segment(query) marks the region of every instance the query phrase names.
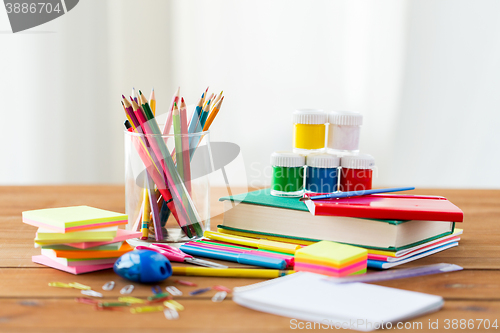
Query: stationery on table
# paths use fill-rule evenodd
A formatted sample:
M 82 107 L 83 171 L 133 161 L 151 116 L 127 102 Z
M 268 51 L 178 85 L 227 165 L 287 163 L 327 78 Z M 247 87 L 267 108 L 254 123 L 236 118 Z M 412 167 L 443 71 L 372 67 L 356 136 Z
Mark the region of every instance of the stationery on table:
M 310 214 L 305 204 L 300 202 L 298 198 L 289 198 L 270 196 L 270 190 L 266 189 L 228 197 L 223 197 L 225 211 L 222 224 L 219 228 L 229 231 L 252 233 L 254 238 L 268 238 L 268 236 L 275 236 L 290 239 L 287 243 L 294 243 L 300 241 L 316 242 L 322 240 L 327 240 L 382 250 L 397 250 L 413 246 L 418 243 L 449 235 L 454 231 L 454 222 L 387 219 L 374 219 L 338 216 L 314 216 Z M 238 203 L 233 209 L 231 201 Z M 307 245 L 311 243 L 298 243 Z
M 101 241 L 97 242 L 93 241 L 73 243 L 64 243 L 64 245 L 76 248 L 87 249 L 105 245 L 114 244 L 122 242 L 126 240 L 139 237 L 142 233 L 133 230 L 117 229 L 116 236 L 112 240 L 108 241 Z M 41 245 L 35 241 L 35 248 Z
M 345 192 L 338 192 L 321 195 L 322 194 L 317 194 L 303 197 L 299 201 L 311 200 L 330 199 L 336 199 L 350 197 L 361 196 L 375 194 L 387 193 L 404 191 L 413 190 L 416 188 L 414 187 L 402 187 L 398 188 L 374 189 L 369 190 L 365 190 Z
M 332 216 L 330 215 L 362 218 L 381 219 L 422 220 L 444 221 L 463 222 L 463 212 L 444 197 L 429 196 L 395 195 L 375 194 L 366 196 L 352 197 L 337 199 L 305 200 L 304 202 L 311 213 L 317 216 Z
M 327 241 L 322 241 L 302 248 L 295 253 L 295 263 L 294 270 L 299 271 L 304 271 L 339 277 L 362 274 L 366 273 L 367 265 L 367 250 L 358 247 Z
M 72 207 L 52 208 L 27 211 L 22 213 L 24 223 L 56 231 L 62 233 L 108 227 L 119 225 L 128 224 L 127 215 L 91 207 L 87 206 L 76 206 Z
M 225 251 L 239 253 L 245 253 L 254 255 L 258 256 L 271 257 L 278 258 L 286 261 L 287 267 L 292 268 L 294 267 L 294 256 L 286 253 L 257 249 L 249 247 L 239 246 L 233 244 L 221 242 L 217 242 L 206 240 L 199 240 L 197 241 L 193 241 L 186 243 L 187 245 L 197 247 L 215 249 L 221 251 Z
M 85 273 L 105 269 L 112 268 L 116 258 L 134 249 L 124 240 L 138 237 L 141 233 L 119 229 L 117 225 L 108 227 L 108 223 L 127 222 L 127 215 L 104 210 L 86 206 L 66 207 L 23 212 L 23 222 L 30 224 L 45 225 L 38 229 L 35 240 L 35 247 L 41 247 L 41 255 L 33 256 L 31 261 L 74 274 Z M 55 227 L 51 229 L 45 229 L 49 226 Z
M 351 215 L 359 215 L 364 217 L 337 216 L 333 213 L 326 215 L 312 215 L 305 204 L 296 198 L 270 196 L 270 190 L 266 189 L 220 199 L 225 205 L 223 224 L 218 226 L 218 231 L 228 237 L 248 237 L 260 241 L 265 240 L 283 242 L 298 245 L 310 245 L 322 240 L 328 240 L 358 246 L 368 250 L 368 259 L 367 264 L 368 268 L 386 269 L 442 251 L 458 245 L 459 238 L 451 239 L 461 233 L 460 229 L 455 230 L 455 221 L 463 221 L 463 213 L 455 206 L 444 198 L 434 197 L 388 195 L 383 196 L 375 194 L 358 197 L 309 201 L 313 205 L 324 202 L 331 202 L 332 206 L 347 207 Z M 367 211 L 380 209 L 391 219 L 381 219 L 367 218 Z M 372 206 L 364 201 L 362 206 L 351 205 L 342 202 L 362 199 L 372 203 L 375 199 L 377 204 Z M 425 214 L 431 220 L 407 220 L 415 214 Z M 398 202 L 393 208 L 389 202 Z M 399 217 L 406 216 L 407 219 L 396 219 Z M 400 208 L 407 211 L 403 215 Z M 446 216 L 447 221 L 440 221 Z M 334 207 L 335 212 L 341 209 Z M 231 244 L 236 242 L 228 240 Z
M 220 269 L 216 268 L 196 267 L 172 267 L 173 275 L 201 276 L 224 277 L 249 278 L 275 278 L 295 273 L 295 271 L 291 270 L 263 269 L 250 269 L 232 268 Z
M 137 246 L 136 249 L 139 250 L 149 250 L 154 251 L 163 255 L 171 261 L 180 262 L 184 262 L 193 264 L 207 267 L 220 268 L 228 268 L 228 266 L 223 265 L 208 261 L 195 258 L 194 257 L 183 252 L 179 249 L 165 244 L 152 244 L 149 246 Z
M 243 264 L 282 270 L 287 267 L 287 263 L 285 260 L 278 258 L 260 256 L 246 253 L 237 253 L 224 250 L 207 248 L 197 247 L 184 244 L 179 248 L 184 252 L 193 255 L 204 257 L 229 261 L 236 262 Z
M 234 288 L 233 299 L 237 304 L 259 311 L 301 320 L 318 322 L 333 327 L 340 327 L 349 328 L 361 331 L 369 331 L 381 328 L 382 323 L 397 322 L 439 310 L 444 305 L 443 297 L 375 285 L 359 283 L 339 284 L 330 284 L 324 275 L 306 272 L 299 272 L 294 274 L 244 287 Z
M 200 138 L 189 137 L 188 135 L 203 131 L 205 123 L 209 115 L 214 115 L 210 118 L 212 122 L 219 110 L 223 99 L 221 96 L 216 108 L 210 110 L 211 102 L 210 98 L 204 105 L 203 100 L 207 93 L 203 94 L 194 113 L 189 126 L 187 122 L 187 110 L 184 98 L 180 96 L 180 87 L 175 93 L 168 111 L 166 123 L 161 131 L 152 110 L 151 101 L 148 102 L 140 90 L 136 101 L 132 96 L 129 102 L 123 95 L 122 104 L 130 125 L 129 130 L 145 136 L 133 137 L 133 145 L 146 168 L 147 178 L 149 178 L 150 192 L 159 193 L 160 197 L 155 196 L 154 200 L 148 195 L 149 203 L 143 198 L 143 211 L 142 239 L 151 238 L 151 230 L 153 230 L 155 240 L 162 241 L 164 236 L 162 229 L 170 211 L 187 238 L 201 237 L 203 233 L 200 217 L 193 202 L 191 190 L 191 179 L 190 160 L 199 144 Z M 169 135 L 173 126 L 175 148 L 171 153 L 166 144 L 168 137 L 164 139 L 161 135 Z M 145 224 L 149 224 L 147 237 Z M 151 220 L 148 220 L 148 208 L 149 208 Z M 159 210 L 159 214 L 155 214 L 155 209 Z M 154 108 L 157 101 L 154 97 Z M 145 223 L 150 221 L 154 223 Z M 159 215 L 158 219 L 154 218 Z

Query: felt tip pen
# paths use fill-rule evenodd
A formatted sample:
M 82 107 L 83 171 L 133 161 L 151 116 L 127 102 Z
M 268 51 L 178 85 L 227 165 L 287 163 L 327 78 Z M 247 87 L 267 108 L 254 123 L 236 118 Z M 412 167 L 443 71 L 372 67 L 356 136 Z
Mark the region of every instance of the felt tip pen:
M 250 254 L 230 252 L 216 249 L 191 246 L 184 244 L 179 249 L 188 254 L 216 259 L 224 260 L 241 263 L 242 264 L 253 265 L 267 268 L 280 269 L 284 269 L 287 267 L 287 263 L 284 259 L 277 258 L 258 256 Z
M 265 257 L 269 257 L 281 259 L 286 261 L 288 267 L 293 267 L 294 263 L 294 256 L 262 251 L 263 250 L 258 250 L 246 248 L 229 246 L 224 246 L 217 243 L 195 242 L 188 242 L 187 245 L 197 247 L 231 252 L 238 253 L 245 253 Z
M 257 239 L 239 236 L 229 235 L 216 232 L 206 231 L 204 233 L 204 237 L 211 239 L 223 241 L 225 242 L 263 249 L 280 252 L 293 254 L 302 247 L 299 245 L 280 242 L 263 239 Z
M 173 275 L 200 276 L 225 277 L 257 278 L 275 278 L 291 274 L 296 272 L 292 270 L 257 269 L 252 269 L 230 268 L 223 269 L 217 268 L 193 267 L 172 267 Z

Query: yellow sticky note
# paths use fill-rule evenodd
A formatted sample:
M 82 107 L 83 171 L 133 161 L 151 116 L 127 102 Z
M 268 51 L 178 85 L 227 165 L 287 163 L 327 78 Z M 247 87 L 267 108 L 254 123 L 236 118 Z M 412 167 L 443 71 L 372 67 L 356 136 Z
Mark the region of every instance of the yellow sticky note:
M 320 242 L 310 245 L 298 250 L 295 254 L 295 260 L 298 262 L 310 262 L 308 263 L 331 265 L 339 267 L 345 264 L 351 264 L 357 261 L 366 260 L 368 252 L 366 249 L 361 248 L 349 245 L 342 244 L 329 241 L 320 241 Z

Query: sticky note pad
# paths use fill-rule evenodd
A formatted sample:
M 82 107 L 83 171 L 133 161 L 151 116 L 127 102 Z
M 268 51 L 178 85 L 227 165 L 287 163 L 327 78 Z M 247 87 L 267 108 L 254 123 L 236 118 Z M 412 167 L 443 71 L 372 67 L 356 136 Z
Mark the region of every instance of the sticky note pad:
M 22 213 L 24 223 L 56 231 L 61 233 L 65 233 L 91 229 L 100 228 L 126 224 L 128 223 L 128 215 L 86 206 L 75 206 L 73 207 L 52 208 L 28 211 Z
M 102 251 L 83 250 L 79 249 L 69 250 L 62 250 L 42 249 L 41 251 L 42 255 L 50 256 L 54 256 L 58 258 L 76 259 L 105 258 L 115 258 L 119 257 L 124 254 L 133 250 L 133 247 L 128 244 L 129 243 L 124 242 L 120 248 L 120 249 L 113 251 L 104 250 Z
M 39 228 L 36 235 L 35 242 L 41 245 L 58 244 L 72 243 L 83 242 L 98 242 L 111 241 L 116 237 L 117 233 L 118 227 L 114 226 L 115 227 L 100 228 L 98 229 L 86 230 L 68 233 L 61 233 L 46 229 L 42 228 Z
M 339 277 L 344 276 L 358 274 L 364 274 L 366 271 L 368 250 L 353 246 L 327 241 L 322 241 L 317 243 L 307 246 L 297 251 L 295 255 L 295 262 L 294 269 L 298 271 L 304 271 Z
M 320 241 L 320 242 L 304 247 L 296 252 L 295 256 L 296 260 L 299 259 L 300 261 L 313 263 L 323 263 L 330 266 L 335 266 L 339 268 L 347 264 L 349 265 L 361 260 L 366 260 L 368 252 L 366 249 L 361 248 L 349 245 L 342 244 L 329 241 Z

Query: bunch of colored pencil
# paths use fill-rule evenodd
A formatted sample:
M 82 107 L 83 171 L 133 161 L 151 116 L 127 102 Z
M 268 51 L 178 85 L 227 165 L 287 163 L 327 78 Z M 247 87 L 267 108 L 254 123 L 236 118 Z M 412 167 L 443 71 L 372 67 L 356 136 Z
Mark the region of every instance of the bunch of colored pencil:
M 217 96 L 213 94 L 207 99 L 208 88 L 202 95 L 188 123 L 187 109 L 184 98 L 180 96 L 180 88 L 178 88 L 172 99 L 164 126 L 161 131 L 155 117 L 156 113 L 156 98 L 153 90 L 148 101 L 139 89 L 138 96 L 132 88 L 132 95 L 129 102 L 122 94 L 122 105 L 125 111 L 127 118 L 125 125 L 128 131 L 143 134 L 132 138 L 133 144 L 146 168 L 146 174 L 143 193 L 143 200 L 141 212 L 142 223 L 136 223 L 135 227 L 140 228 L 143 233 L 141 239 L 145 240 L 150 238 L 161 242 L 166 236 L 165 224 L 171 213 L 187 237 L 200 237 L 204 234 L 200 218 L 192 198 L 190 161 L 203 136 L 203 132 L 208 130 L 218 113 L 224 98 L 221 93 Z M 175 147 L 171 153 L 166 144 L 172 127 Z M 201 135 L 189 135 L 198 133 Z

